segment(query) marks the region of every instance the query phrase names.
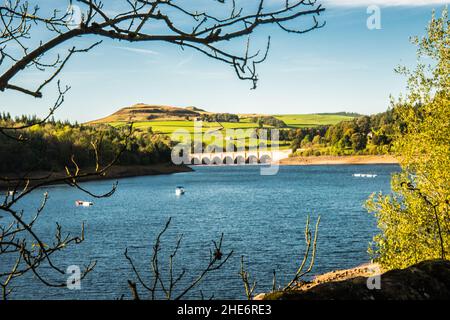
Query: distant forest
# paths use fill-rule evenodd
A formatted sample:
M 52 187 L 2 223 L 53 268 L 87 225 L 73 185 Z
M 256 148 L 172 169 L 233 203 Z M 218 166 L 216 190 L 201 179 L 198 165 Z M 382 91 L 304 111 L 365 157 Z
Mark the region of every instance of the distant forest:
M 100 158 L 103 164 L 109 163 L 122 148 L 126 139 L 126 127 L 117 128 L 107 125 L 84 126 L 77 123 L 72 124 L 68 121 L 56 121 L 52 119 L 44 123 L 35 125 L 20 133 L 26 140 L 18 143 L 5 135 L 0 135 L 0 173 L 22 173 L 34 171 L 62 171 L 66 165 L 70 165 L 72 154 L 80 168 L 91 167 L 95 165 L 95 155 L 92 143 L 97 144 L 100 152 Z M 258 123 L 280 128 L 280 140 L 289 143 L 295 155 L 307 156 L 316 155 L 385 154 L 390 152 L 394 122 L 392 110 L 371 116 L 360 116 L 348 121 L 343 121 L 335 125 L 308 128 L 288 129 L 284 123 L 272 117 L 262 117 L 253 119 Z M 118 161 L 117 165 L 146 165 L 170 162 L 173 143 L 168 136 L 156 134 L 149 128 L 148 130 L 135 129 L 129 140 L 127 148 Z M 41 121 L 34 116 L 25 116 L 12 118 L 9 113 L 1 113 L 0 118 L 0 127 L 15 127 Z M 220 117 L 230 118 L 234 119 L 233 115 L 221 114 Z
M 92 126 L 85 126 L 59 121 L 50 120 L 42 124 L 33 126 L 20 132 L 23 141 L 19 142 L 5 135 L 0 135 L 0 173 L 22 173 L 34 171 L 62 171 L 66 165 L 71 166 L 71 156 L 74 155 L 74 159 L 81 168 L 91 167 L 95 165 L 95 153 L 92 144 L 97 144 L 101 163 L 106 164 L 112 161 L 123 148 L 129 130 L 125 128 L 116 128 L 104 125 Z M 171 149 L 170 141 L 167 137 L 139 130 L 135 130 L 129 139 L 127 147 L 121 156 L 117 164 L 122 165 L 144 165 L 170 162 Z M 40 122 L 39 118 L 25 116 L 13 118 L 8 114 L 2 113 L 0 117 L 0 127 L 17 127 L 21 125 Z
M 385 154 L 391 151 L 392 138 L 395 122 L 392 109 L 388 111 L 370 116 L 360 116 L 348 121 L 342 121 L 335 125 L 312 128 L 303 128 L 293 131 L 287 132 L 287 136 L 279 139 L 292 141 L 291 146 L 295 155 L 309 156 L 312 155 L 340 155 L 363 154 Z
M 365 115 L 354 112 L 344 112 L 344 111 L 342 112 L 324 113 L 316 113 L 319 115 L 336 115 L 352 117 L 361 117 Z

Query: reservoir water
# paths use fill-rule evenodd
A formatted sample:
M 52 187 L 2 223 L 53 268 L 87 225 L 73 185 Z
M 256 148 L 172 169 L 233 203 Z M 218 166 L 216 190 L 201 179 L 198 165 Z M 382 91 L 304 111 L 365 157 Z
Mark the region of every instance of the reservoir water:
M 52 186 L 34 193 L 18 206 L 28 212 L 39 208 L 43 192 L 48 191 L 50 196 L 47 206 L 36 227 L 39 233 L 50 242 L 58 221 L 70 233 L 79 232 L 82 221 L 86 226 L 86 240 L 80 246 L 73 246 L 55 256 L 56 262 L 64 269 L 71 265 L 85 265 L 91 260 L 97 260 L 96 269 L 81 282 L 81 290 L 57 289 L 44 286 L 30 275 L 13 281 L 14 293 L 12 298 L 37 299 L 108 299 L 131 298 L 126 280 L 137 281 L 124 254 L 126 248 L 147 281 L 151 280 L 150 269 L 152 248 L 155 238 L 170 216 L 173 222 L 162 240 L 160 256 L 162 273 L 167 276 L 168 256 L 173 249 L 178 236 L 184 234 L 181 247 L 175 259 L 176 272 L 186 268 L 186 275 L 180 283 L 180 289 L 196 277 L 208 262 L 212 240 L 217 240 L 224 232 L 223 253 L 233 250 L 234 254 L 223 268 L 209 275 L 198 288 L 191 292 L 188 298 L 200 298 L 202 292 L 205 298 L 245 299 L 244 290 L 239 276 L 240 258 L 244 254 L 251 278 L 258 281 L 256 292 L 270 291 L 272 281 L 272 271 L 276 269 L 279 284 L 285 284 L 297 269 L 304 250 L 304 228 L 307 215 L 311 215 L 312 229 L 319 214 L 321 218 L 317 247 L 317 256 L 312 275 L 343 268 L 353 267 L 369 261 L 367 250 L 369 242 L 377 231 L 375 218 L 362 206 L 372 192 L 390 192 L 390 175 L 400 169 L 394 165 L 348 165 L 344 166 L 284 166 L 275 176 L 261 176 L 259 166 L 199 166 L 189 173 L 121 179 L 116 193 L 108 199 L 93 199 L 67 186 Z M 83 184 L 93 192 L 106 192 L 111 185 L 112 181 L 98 181 Z M 85 208 L 75 206 L 75 200 L 93 201 L 95 206 Z M 183 185 L 187 192 L 182 196 L 175 196 L 175 187 Z M 353 177 L 354 173 L 377 174 L 375 178 Z

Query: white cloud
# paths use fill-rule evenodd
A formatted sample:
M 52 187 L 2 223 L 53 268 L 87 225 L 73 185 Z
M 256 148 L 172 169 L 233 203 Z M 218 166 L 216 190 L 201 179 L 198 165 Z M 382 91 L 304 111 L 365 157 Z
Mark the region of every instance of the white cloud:
M 193 58 L 193 55 L 192 54 L 186 58 L 182 60 L 178 63 L 177 64 L 175 68 L 178 69 L 191 62 Z
M 159 53 L 155 51 L 146 49 L 135 48 L 127 47 L 116 47 L 119 49 L 128 51 L 136 53 L 146 54 L 153 55 L 158 55 Z
M 388 6 L 413 6 L 436 5 L 442 5 L 450 3 L 450 0 L 322 0 L 317 3 L 322 3 L 326 5 L 341 6 L 367 6 L 371 5 Z

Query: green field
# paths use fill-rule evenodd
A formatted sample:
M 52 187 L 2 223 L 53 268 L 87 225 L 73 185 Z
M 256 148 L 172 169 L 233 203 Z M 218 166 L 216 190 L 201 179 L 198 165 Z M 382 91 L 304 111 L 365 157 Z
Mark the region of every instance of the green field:
M 293 128 L 316 127 L 322 125 L 332 125 L 342 121 L 349 120 L 353 117 L 338 115 L 327 115 L 305 114 L 298 114 L 296 115 L 275 115 L 275 117 L 285 122 L 289 128 Z M 138 122 L 134 123 L 135 128 L 144 130 L 151 126 L 153 132 L 171 135 L 175 130 L 183 129 L 193 134 L 194 130 L 194 122 L 185 120 L 173 121 L 161 121 L 156 120 L 152 121 Z M 257 124 L 250 121 L 250 118 L 241 118 L 241 122 L 237 123 L 224 122 L 220 123 L 214 122 L 202 122 L 202 133 L 213 130 L 219 130 L 223 127 L 227 129 L 243 129 L 258 128 Z M 123 122 L 112 122 L 111 125 L 116 126 L 120 126 L 124 124 Z
M 298 114 L 296 115 L 275 115 L 275 117 L 285 122 L 289 127 L 298 128 L 310 127 L 314 127 L 322 125 L 333 125 L 339 123 L 339 122 L 353 119 L 353 117 L 338 115 L 328 115 L 306 114 Z
M 185 130 L 190 133 L 194 133 L 194 122 L 192 121 L 178 120 L 180 121 L 159 121 L 155 121 L 137 122 L 133 123 L 134 128 L 137 129 L 145 130 L 151 127 L 154 133 L 158 133 L 170 135 L 171 134 L 178 130 Z M 246 129 L 257 128 L 258 126 L 254 123 L 249 122 L 244 120 L 244 121 L 237 123 L 224 122 L 220 123 L 214 122 L 202 122 L 201 132 L 205 133 L 209 131 L 221 130 L 222 128 L 229 129 Z M 117 127 L 124 125 L 124 122 L 113 122 L 109 124 Z
M 331 125 L 343 121 L 352 119 L 352 117 L 339 115 L 296 114 L 298 115 L 277 115 L 273 116 L 286 123 L 289 129 L 313 127 L 324 125 Z M 257 124 L 251 121 L 250 117 L 242 117 L 238 123 L 232 122 L 203 122 L 201 127 L 202 141 L 207 144 L 214 144 L 215 138 L 206 134 L 220 133 L 224 135 L 227 133 L 222 129 L 242 129 L 245 133 L 232 137 L 235 139 L 246 137 L 245 130 L 248 129 L 258 128 Z M 190 135 L 191 140 L 194 140 L 194 121 L 182 120 L 165 121 L 151 120 L 152 121 L 136 122 L 133 124 L 135 129 L 144 131 L 151 127 L 153 132 L 171 136 L 174 132 L 181 130 L 186 130 Z M 290 143 L 287 141 L 281 141 L 279 147 L 283 149 L 289 147 Z M 109 124 L 118 127 L 124 125 L 124 122 L 113 122 Z M 245 145 L 252 146 L 255 142 L 247 141 Z M 223 145 L 227 145 L 227 141 L 224 141 Z M 266 128 L 271 128 L 265 125 Z

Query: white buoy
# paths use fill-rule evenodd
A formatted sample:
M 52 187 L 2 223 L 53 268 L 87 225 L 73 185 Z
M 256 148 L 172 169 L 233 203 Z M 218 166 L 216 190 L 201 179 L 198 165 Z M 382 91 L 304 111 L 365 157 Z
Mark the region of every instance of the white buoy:
M 178 186 L 175 191 L 176 195 L 179 196 L 183 195 L 185 192 L 184 187 L 180 186 Z

